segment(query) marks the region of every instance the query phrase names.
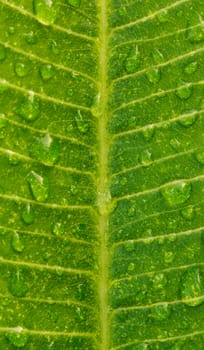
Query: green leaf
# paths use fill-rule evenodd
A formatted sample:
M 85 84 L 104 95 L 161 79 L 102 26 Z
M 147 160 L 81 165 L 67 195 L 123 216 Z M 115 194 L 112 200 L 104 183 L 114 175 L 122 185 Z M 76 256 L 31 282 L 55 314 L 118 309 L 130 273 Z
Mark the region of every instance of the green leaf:
M 6 350 L 24 349 L 30 350 L 203 350 L 204 338 L 204 166 L 204 103 L 203 99 L 204 67 L 204 9 L 202 0 L 96 0 L 0 0 L 1 25 L 0 36 L 0 226 L 1 251 L 0 256 L 0 348 Z

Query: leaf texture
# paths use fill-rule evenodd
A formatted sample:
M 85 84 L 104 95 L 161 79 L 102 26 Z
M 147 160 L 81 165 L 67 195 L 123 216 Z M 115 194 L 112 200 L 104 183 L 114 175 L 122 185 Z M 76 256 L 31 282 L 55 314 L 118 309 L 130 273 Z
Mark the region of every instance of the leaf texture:
M 204 8 L 202 0 L 90 0 L 0 0 L 0 163 L 1 167 L 0 186 L 0 237 L 1 243 L 0 266 L 0 348 L 8 350 L 22 349 L 31 350 L 203 350 L 204 338 L 204 223 L 203 215 L 204 203 L 203 191 L 204 171 L 204 103 L 203 99 L 204 69 Z

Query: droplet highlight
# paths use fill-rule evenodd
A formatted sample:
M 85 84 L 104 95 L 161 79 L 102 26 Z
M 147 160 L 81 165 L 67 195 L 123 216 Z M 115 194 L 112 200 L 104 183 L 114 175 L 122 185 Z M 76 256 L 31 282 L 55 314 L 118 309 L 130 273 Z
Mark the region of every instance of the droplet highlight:
M 14 232 L 12 236 L 11 245 L 14 251 L 19 252 L 17 253 L 23 252 L 24 248 L 25 248 L 24 244 L 22 240 L 17 232 Z
M 49 181 L 47 177 L 43 176 L 40 175 L 33 171 L 31 171 L 28 176 L 28 183 L 29 183 L 32 194 L 35 199 L 40 202 L 45 202 L 47 199 L 49 195 Z
M 17 76 L 20 77 L 24 77 L 28 75 L 29 71 L 28 65 L 27 67 L 24 63 L 18 62 L 16 64 L 15 62 L 14 69 L 14 70 Z
M 22 211 L 21 216 L 24 222 L 24 223 L 29 225 L 33 223 L 35 218 L 34 212 L 30 204 L 31 203 L 27 203 L 25 208 Z
M 65 228 L 63 224 L 59 222 L 57 223 L 56 223 L 53 225 L 51 229 L 53 234 L 56 236 L 62 236 L 64 234 L 65 230 Z
M 41 65 L 39 69 L 40 73 L 42 79 L 46 81 L 50 79 L 54 76 L 55 72 L 55 69 L 53 65 L 49 64 L 45 64 Z
M 139 67 L 140 67 L 141 63 L 141 55 L 139 51 L 137 45 L 136 48 L 130 52 L 130 53 L 126 60 L 125 64 L 125 68 L 128 74 L 129 72 L 130 74 L 136 72 Z
M 160 69 L 155 67 L 156 68 L 152 68 L 145 74 L 147 75 L 147 79 L 148 79 L 150 83 L 155 84 L 159 82 L 161 78 L 161 73 Z
M 172 206 L 179 205 L 184 203 L 189 199 L 191 192 L 191 184 L 187 182 L 183 181 L 181 181 L 179 182 L 170 184 L 162 188 L 161 192 L 163 197 L 167 202 L 170 206 Z
M 185 86 L 184 84 L 181 88 L 180 86 L 176 91 L 176 94 L 180 99 L 185 100 L 186 100 L 191 97 L 193 90 L 192 86 L 191 86 L 187 84 Z
M 40 138 L 36 138 L 34 142 L 30 145 L 29 152 L 31 156 L 38 160 L 46 163 L 51 165 L 56 164 L 59 158 L 59 145 L 58 140 L 57 140 L 50 136 L 50 134 L 44 134 L 46 135 Z
M 27 291 L 27 285 L 26 285 L 24 276 L 22 271 L 20 270 L 16 270 L 18 271 L 13 272 L 10 277 L 9 284 L 8 286 L 9 290 L 13 296 L 22 297 L 23 297 L 26 295 Z
M 140 163 L 144 166 L 149 166 L 152 161 L 152 153 L 148 150 L 144 150 L 140 155 L 140 159 L 139 157 Z
M 45 25 L 49 25 L 54 23 L 57 17 L 58 13 L 58 8 L 57 4 L 55 0 L 33 0 L 33 9 L 38 21 Z
M 17 110 L 17 114 L 25 120 L 28 121 L 33 121 L 37 119 L 40 114 L 40 100 L 39 98 L 35 96 L 33 92 L 30 92 L 27 98 L 24 98 L 24 99 L 21 104 Z
M 24 332 L 22 327 L 19 326 L 15 328 L 16 329 L 11 331 L 7 333 L 6 332 L 6 337 L 10 343 L 16 347 L 17 348 L 23 348 L 28 342 L 29 337 L 27 333 Z
M 89 126 L 88 122 L 85 121 L 81 113 L 81 111 L 78 111 L 76 115 L 75 113 L 75 119 L 77 127 L 77 129 L 81 132 L 79 133 L 86 134 L 88 132 L 90 127 Z
M 190 75 L 194 73 L 198 68 L 198 63 L 195 61 L 192 62 L 185 66 L 184 71 L 185 73 Z

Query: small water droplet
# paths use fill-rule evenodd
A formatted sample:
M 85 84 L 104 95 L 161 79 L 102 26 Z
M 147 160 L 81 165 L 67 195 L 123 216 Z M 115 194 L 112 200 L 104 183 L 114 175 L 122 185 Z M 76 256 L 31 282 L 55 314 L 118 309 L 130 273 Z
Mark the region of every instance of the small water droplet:
M 188 85 L 190 84 L 186 84 L 184 85 L 181 87 L 180 87 L 176 90 L 176 94 L 179 98 L 183 100 L 187 100 L 192 94 L 193 90 L 192 86 Z
M 71 185 L 70 187 L 70 191 L 72 195 L 76 195 L 78 192 L 78 187 L 75 185 Z
M 55 73 L 55 69 L 53 65 L 49 64 L 44 64 L 42 65 L 41 65 L 39 69 L 40 73 L 42 79 L 46 81 L 47 80 L 51 79 L 54 75 Z
M 81 0 L 68 0 L 68 4 L 74 7 L 79 7 L 81 3 Z
M 200 271 L 199 268 L 194 266 L 194 267 L 189 268 L 183 275 L 181 285 L 181 293 L 183 302 L 188 305 L 193 307 L 199 305 L 204 302 L 204 298 L 203 293 L 201 281 Z M 195 299 L 196 300 L 192 300 L 190 299 Z
M 29 71 L 28 65 L 27 67 L 24 63 L 18 62 L 16 64 L 15 62 L 14 68 L 15 72 L 18 77 L 26 77 L 24 76 L 28 75 Z
M 179 124 L 185 127 L 189 127 L 194 124 L 197 119 L 197 116 L 195 115 L 190 115 L 192 116 L 187 116 L 178 120 Z
M 166 186 L 161 190 L 162 195 L 169 205 L 173 206 L 177 205 L 182 204 L 187 201 L 190 196 L 191 192 L 191 184 L 184 181 L 180 181 L 180 182 L 173 183 Z
M 17 112 L 20 116 L 21 117 L 27 121 L 34 121 L 40 114 L 40 100 L 38 97 L 34 96 L 34 93 L 32 92 L 31 91 L 26 99 L 25 97 L 21 104 L 17 110 Z
M 9 281 L 9 285 L 8 286 L 10 291 L 13 296 L 22 297 L 23 297 L 26 295 L 27 291 L 27 287 L 25 281 L 24 276 L 22 272 L 23 271 L 17 270 L 16 271 L 12 273 Z
M 24 332 L 22 327 L 18 326 L 15 330 L 10 331 L 6 333 L 6 337 L 12 345 L 13 345 L 17 348 L 21 348 L 25 346 L 27 343 L 29 338 L 28 334 Z
M 8 29 L 8 34 L 13 35 L 15 34 L 15 28 L 12 26 L 11 25 Z
M 130 240 L 128 241 L 124 244 L 124 246 L 125 250 L 129 252 L 131 251 L 135 251 L 133 250 L 135 249 L 134 242 Z
M 135 269 L 135 265 L 132 261 L 128 266 L 128 271 L 134 271 Z
M 192 62 L 185 66 L 184 71 L 186 74 L 193 74 L 198 68 L 198 63 L 195 61 Z
M 168 22 L 169 18 L 169 15 L 167 10 L 163 10 L 161 11 L 157 14 L 157 18 L 160 23 L 164 23 Z
M 164 262 L 168 264 L 169 263 L 171 263 L 174 259 L 174 253 L 170 251 L 165 251 L 164 256 Z
M 25 247 L 24 244 L 21 239 L 18 233 L 14 232 L 12 236 L 11 245 L 14 250 L 14 251 L 18 252 L 22 252 L 23 251 Z
M 63 224 L 59 222 L 57 223 L 56 223 L 52 226 L 51 230 L 52 228 L 52 233 L 57 236 L 60 236 L 64 234 L 65 230 L 65 228 Z
M 203 41 L 204 39 L 204 29 L 203 25 L 201 25 L 193 28 L 189 28 L 187 31 L 187 39 L 192 43 L 198 43 Z
M 156 49 L 154 51 L 153 49 L 152 56 L 152 57 L 156 65 L 157 64 L 162 63 L 164 61 L 164 57 L 160 50 Z
M 165 303 L 158 305 L 153 308 L 152 309 L 151 316 L 156 320 L 164 320 L 168 318 L 170 316 L 171 312 L 171 307 L 168 303 Z
M 35 172 L 33 171 L 31 171 L 28 176 L 28 182 L 30 186 L 31 191 L 35 199 L 40 202 L 45 202 L 47 199 L 49 195 L 49 182 L 47 177 L 43 176 L 43 177 Z
M 193 219 L 195 214 L 194 208 L 193 206 L 189 206 L 187 207 L 182 209 L 181 212 L 182 217 L 187 220 L 191 220 Z
M 141 55 L 138 49 L 138 46 L 136 46 L 136 48 L 132 50 L 131 51 L 129 55 L 126 60 L 125 64 L 125 68 L 128 74 L 129 72 L 130 74 L 136 72 L 139 67 L 141 64 Z
M 146 74 L 149 81 L 149 82 L 154 84 L 159 82 L 161 78 L 161 72 L 159 68 L 154 67 L 150 69 Z
M 30 204 L 31 203 L 27 203 L 25 208 L 23 210 L 21 214 L 22 220 L 23 218 L 24 223 L 28 224 L 32 224 L 34 222 L 34 218 L 35 218 L 33 210 Z
M 7 150 L 8 157 L 9 163 L 10 165 L 14 165 L 15 166 L 20 164 L 21 160 L 18 156 L 19 155 L 16 155 L 13 151 L 9 150 Z
M 3 61 L 6 57 L 6 50 L 4 46 L 0 44 L 0 61 Z
M 29 31 L 31 32 L 25 34 L 24 36 L 27 43 L 31 45 L 33 45 L 37 43 L 38 39 L 37 40 L 37 36 L 33 31 Z
M 151 163 L 152 159 L 152 153 L 148 150 L 144 150 L 140 155 L 140 162 L 143 166 L 147 166 Z
M 204 150 L 200 150 L 196 152 L 195 155 L 195 156 L 197 160 L 200 164 L 204 165 Z
M 58 6 L 55 0 L 33 0 L 33 6 L 34 12 L 36 16 L 39 21 L 40 22 L 45 25 L 49 25 L 55 22 L 56 19 L 58 14 Z
M 75 113 L 75 119 L 77 127 L 80 132 L 84 134 L 88 132 L 89 130 L 89 125 L 88 123 L 84 121 L 83 117 L 80 111 L 78 111 L 76 115 Z
M 162 273 L 160 273 L 153 276 L 153 278 L 152 283 L 153 281 L 153 287 L 155 290 L 159 290 L 163 289 L 166 285 L 167 284 L 167 280 L 166 276 Z
M 31 156 L 35 158 L 40 161 L 47 163 L 51 165 L 55 164 L 58 161 L 59 157 L 59 145 L 58 140 L 52 138 L 49 134 L 44 134 L 46 135 L 40 138 L 36 138 L 34 142 L 31 145 L 29 151 Z
M 53 54 L 58 55 L 60 51 L 56 41 L 54 40 L 52 40 L 50 44 L 51 49 Z
M 0 114 L 0 139 L 3 139 L 6 135 L 6 128 L 8 125 L 8 120 L 6 119 L 4 114 Z
M 155 130 L 154 126 L 153 125 L 149 125 L 143 129 L 142 133 L 145 139 L 148 141 L 154 136 Z
M 170 140 L 170 144 L 173 149 L 177 152 L 179 151 L 181 147 L 181 143 L 178 139 L 174 138 Z

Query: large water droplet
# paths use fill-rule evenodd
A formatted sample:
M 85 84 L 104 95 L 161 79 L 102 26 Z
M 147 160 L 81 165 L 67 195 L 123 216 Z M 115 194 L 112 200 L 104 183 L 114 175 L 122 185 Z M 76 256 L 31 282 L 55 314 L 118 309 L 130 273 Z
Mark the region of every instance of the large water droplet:
M 37 40 L 37 36 L 33 31 L 29 31 L 31 32 L 25 34 L 24 36 L 27 43 L 31 45 L 33 45 L 37 43 L 38 39 Z
M 184 273 L 181 284 L 181 294 L 183 302 L 188 305 L 193 307 L 199 305 L 204 302 L 204 298 L 203 294 L 204 290 L 203 291 L 201 280 L 200 271 L 198 267 L 193 267 L 191 268 L 190 268 Z M 190 299 L 195 299 L 196 300 L 192 300 Z
M 34 121 L 40 114 L 40 100 L 38 97 L 34 96 L 34 92 L 30 92 L 27 98 L 24 99 L 21 104 L 17 110 L 17 112 L 21 117 L 27 121 Z
M 35 216 L 34 215 L 33 209 L 31 207 L 30 203 L 27 203 L 25 208 L 23 210 L 21 214 L 21 216 L 23 220 L 26 224 L 32 224 L 34 221 Z
M 19 326 L 9 332 L 5 335 L 9 342 L 17 348 L 21 348 L 25 346 L 27 344 L 29 337 L 27 333 L 23 332 L 23 328 Z
M 179 98 L 183 100 L 187 100 L 192 94 L 193 90 L 192 86 L 188 85 L 190 84 L 186 84 L 184 85 L 181 87 L 180 87 L 176 90 L 176 94 Z
M 4 46 L 0 44 L 0 61 L 3 61 L 6 57 L 6 50 Z
M 191 184 L 184 181 L 180 181 L 180 182 L 173 183 L 168 185 L 161 189 L 161 191 L 162 195 L 169 205 L 173 206 L 177 205 L 182 204 L 187 201 L 187 200 L 190 196 L 191 192 Z
M 52 233 L 57 236 L 60 236 L 64 234 L 65 230 L 65 228 L 63 224 L 59 222 L 57 223 L 56 223 L 52 226 L 51 230 L 52 228 Z
M 40 22 L 45 25 L 49 25 L 55 22 L 58 12 L 58 8 L 57 4 L 55 0 L 33 0 L 33 8 L 37 18 L 39 21 Z
M 49 195 L 49 181 L 47 177 L 43 177 L 35 172 L 33 171 L 31 171 L 28 176 L 28 182 L 30 186 L 31 191 L 34 197 L 37 201 L 42 202 L 46 201 Z
M 18 270 L 12 273 L 9 281 L 9 285 L 8 286 L 10 291 L 13 296 L 22 297 L 23 297 L 26 295 L 27 291 L 27 287 L 25 281 L 24 275 L 23 275 L 22 271 Z
M 52 138 L 49 134 L 47 134 L 41 138 L 37 138 L 32 144 L 30 147 L 30 155 L 38 160 L 52 165 L 56 163 L 58 161 L 59 157 L 59 144 L 57 140 Z
M 184 71 L 186 74 L 193 74 L 198 68 L 198 63 L 195 61 L 192 62 L 185 66 Z
M 42 65 L 41 65 L 39 69 L 40 73 L 41 76 L 43 80 L 47 80 L 51 79 L 54 75 L 55 73 L 55 69 L 53 65 L 49 64 L 44 64 Z
M 76 115 L 75 113 L 75 119 L 77 127 L 80 132 L 84 134 L 88 132 L 89 130 L 89 124 L 85 121 L 84 120 L 82 115 L 80 111 L 78 111 Z
M 140 162 L 143 166 L 147 166 L 151 163 L 152 159 L 152 153 L 148 150 L 144 150 L 140 155 Z
M 198 43 L 203 41 L 204 39 L 204 29 L 203 25 L 199 26 L 193 28 L 189 28 L 187 32 L 187 38 L 188 38 L 190 42 L 194 43 Z
M 28 75 L 29 71 L 28 65 L 27 67 L 24 63 L 18 62 L 16 64 L 15 62 L 14 68 L 15 72 L 18 77 L 26 77 L 24 76 Z
M 79 7 L 81 3 L 81 0 L 67 0 L 68 4 L 74 7 Z
M 158 305 L 153 308 L 152 309 L 151 316 L 156 320 L 162 320 L 166 319 L 170 316 L 171 312 L 171 308 L 169 304 L 168 306 L 168 303 L 165 303 Z
M 204 165 L 204 150 L 200 150 L 196 152 L 195 155 L 195 156 L 197 160 L 200 164 Z
M 197 116 L 195 115 L 190 115 L 192 116 L 187 116 L 180 119 L 179 120 L 178 122 L 180 122 L 178 123 L 185 127 L 189 127 L 194 124 L 197 118 Z
M 24 245 L 23 241 L 22 240 L 17 232 L 14 232 L 12 236 L 11 245 L 14 250 L 14 251 L 18 252 L 22 252 L 23 251 L 25 246 Z
M 133 51 L 132 49 L 129 55 L 126 60 L 125 64 L 125 68 L 127 72 L 128 73 L 132 73 L 136 72 L 139 67 L 141 63 L 141 57 L 140 53 L 138 49 L 138 47 L 136 47 Z
M 181 212 L 182 217 L 187 220 L 191 220 L 193 219 L 195 214 L 194 208 L 193 206 L 189 206 L 187 207 L 182 209 Z
M 149 81 L 149 82 L 154 84 L 159 82 L 161 78 L 161 73 L 159 68 L 153 67 L 155 68 L 151 68 L 146 74 Z

